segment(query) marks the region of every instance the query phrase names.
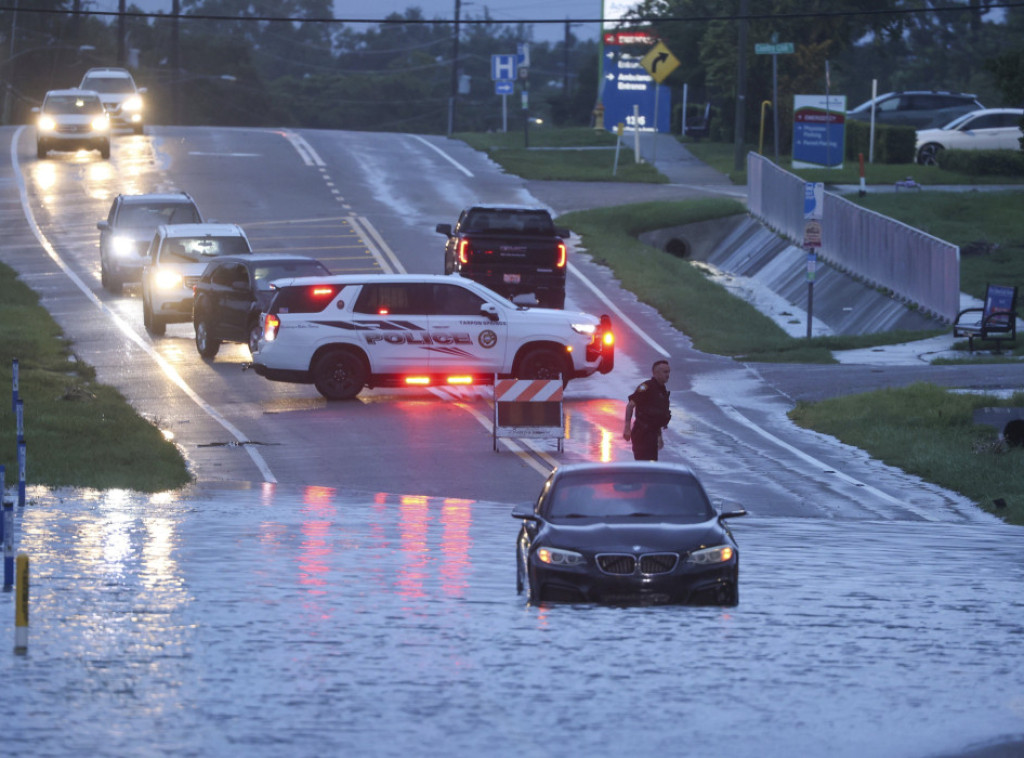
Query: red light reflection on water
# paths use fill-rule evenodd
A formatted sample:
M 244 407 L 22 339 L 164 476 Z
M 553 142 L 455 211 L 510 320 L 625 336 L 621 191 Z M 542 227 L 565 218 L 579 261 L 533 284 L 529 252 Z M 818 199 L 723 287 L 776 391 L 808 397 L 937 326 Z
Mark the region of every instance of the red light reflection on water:
M 442 563 L 440 572 L 442 579 L 442 590 L 446 595 L 460 596 L 467 586 L 467 575 L 469 568 L 469 550 L 471 546 L 470 528 L 472 521 L 471 500 L 446 499 L 442 506 L 442 536 L 441 551 Z
M 303 537 L 300 545 L 299 562 L 301 583 L 308 586 L 313 594 L 322 594 L 327 591 L 321 588 L 327 585 L 327 576 L 330 570 L 327 559 L 332 552 L 331 541 L 332 526 L 335 522 L 337 510 L 334 504 L 335 489 L 323 487 L 306 487 L 303 492 L 303 504 L 302 513 L 312 517 L 303 518 L 301 529 Z

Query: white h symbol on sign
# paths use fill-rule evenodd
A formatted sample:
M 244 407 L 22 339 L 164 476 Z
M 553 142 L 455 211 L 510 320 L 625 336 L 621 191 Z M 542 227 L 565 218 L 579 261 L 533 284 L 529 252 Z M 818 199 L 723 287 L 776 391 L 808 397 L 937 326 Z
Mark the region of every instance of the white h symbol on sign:
M 515 80 L 516 76 L 516 55 L 508 54 L 510 55 L 492 55 L 492 63 L 491 72 L 493 81 Z

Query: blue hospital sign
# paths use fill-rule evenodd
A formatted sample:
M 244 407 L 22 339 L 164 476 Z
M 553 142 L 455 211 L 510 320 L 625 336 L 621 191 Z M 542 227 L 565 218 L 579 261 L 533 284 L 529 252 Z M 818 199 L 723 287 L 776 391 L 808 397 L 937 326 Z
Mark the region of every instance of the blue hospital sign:
M 846 95 L 795 95 L 794 100 L 792 163 L 793 168 L 843 168 L 845 144 Z
M 628 129 L 636 129 L 642 132 L 670 132 L 671 94 L 669 88 L 656 83 L 642 64 L 643 54 L 635 55 L 621 49 L 620 45 L 635 43 L 640 40 L 622 40 L 625 33 L 611 34 L 604 34 L 604 50 L 603 85 L 601 101 L 604 107 L 604 128 L 612 132 L 621 122 Z M 642 35 L 643 42 L 653 41 L 648 35 Z
M 515 53 L 505 55 L 492 55 L 491 66 L 491 75 L 492 81 L 514 81 L 516 77 L 517 62 Z

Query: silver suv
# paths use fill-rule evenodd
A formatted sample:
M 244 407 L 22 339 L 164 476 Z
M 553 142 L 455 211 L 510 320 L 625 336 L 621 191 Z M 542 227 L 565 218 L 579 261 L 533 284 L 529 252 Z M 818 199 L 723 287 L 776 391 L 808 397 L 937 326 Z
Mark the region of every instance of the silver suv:
M 76 89 L 47 91 L 41 107 L 33 109 L 38 114 L 36 127 L 37 141 L 37 159 L 44 159 L 50 150 L 72 151 L 84 148 L 98 150 L 104 159 L 110 158 L 110 123 L 97 92 Z
M 131 195 L 121 194 L 114 198 L 107 218 L 96 223 L 100 233 L 101 280 L 103 287 L 115 294 L 119 294 L 125 282 L 139 282 L 150 242 L 157 228 L 164 224 L 202 223 L 204 219 L 192 196 L 183 192 L 173 193 L 155 193 Z
M 873 103 L 875 122 L 892 125 L 908 126 L 919 129 L 942 126 L 962 114 L 985 107 L 973 94 L 938 91 L 898 91 L 884 94 L 866 102 L 847 112 L 846 116 L 847 120 L 870 121 Z
M 106 67 L 88 69 L 79 87 L 97 92 L 110 117 L 112 124 L 117 127 L 131 128 L 135 134 L 142 134 L 144 130 L 143 103 L 142 95 L 146 92 L 146 88 L 137 88 L 132 76 L 128 69 Z
M 248 239 L 241 227 L 235 224 L 205 224 L 160 225 L 151 241 L 142 275 L 143 320 L 146 330 L 153 335 L 164 335 L 167 322 L 192 322 L 195 285 L 211 260 L 222 255 L 252 254 L 252 249 Z

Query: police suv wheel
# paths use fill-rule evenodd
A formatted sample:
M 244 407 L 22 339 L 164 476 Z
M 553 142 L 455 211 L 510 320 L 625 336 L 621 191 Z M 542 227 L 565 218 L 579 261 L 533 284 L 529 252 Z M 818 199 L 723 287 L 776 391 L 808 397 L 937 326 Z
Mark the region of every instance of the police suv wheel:
M 350 351 L 342 350 L 331 350 L 319 356 L 315 361 L 311 372 L 317 389 L 327 400 L 345 400 L 354 398 L 366 384 L 367 370 L 362 360 Z
M 547 380 L 562 379 L 563 385 L 568 383 L 568 373 L 564 357 L 556 351 L 550 348 L 535 348 L 523 356 L 516 373 L 516 378 L 523 379 L 538 379 Z

